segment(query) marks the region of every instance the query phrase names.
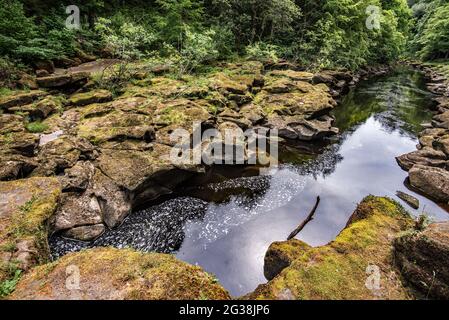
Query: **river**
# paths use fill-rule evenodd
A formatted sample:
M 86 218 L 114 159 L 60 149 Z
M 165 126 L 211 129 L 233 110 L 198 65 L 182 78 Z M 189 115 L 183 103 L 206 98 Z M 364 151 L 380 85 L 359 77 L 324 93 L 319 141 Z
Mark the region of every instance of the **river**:
M 422 129 L 421 124 L 431 120 L 432 95 L 426 91 L 423 75 L 406 67 L 400 67 L 390 75 L 362 82 L 348 94 L 335 110 L 336 125 L 342 133 L 320 146 L 292 145 L 281 148 L 281 166 L 267 175 L 254 175 L 254 170 L 218 168 L 234 178 L 183 190 L 176 197 L 132 214 L 120 228 L 108 231 L 97 240 L 90 244 L 67 240 L 57 236 L 50 238 L 50 244 L 54 258 L 68 252 L 94 246 L 131 247 L 148 252 L 174 253 L 180 260 L 199 265 L 216 276 L 223 286 L 234 296 L 240 296 L 253 290 L 260 284 L 266 282 L 263 272 L 264 253 L 272 242 L 285 240 L 291 231 L 306 217 L 319 194 L 322 200 L 313 220 L 297 237 L 313 246 L 323 245 L 334 239 L 343 228 L 359 202 L 368 195 L 388 196 L 401 202 L 395 195 L 398 190 L 412 194 L 420 200 L 420 208 L 415 210 L 402 203 L 407 210 L 415 216 L 425 212 L 436 221 L 447 220 L 449 216 L 446 211 L 435 203 L 407 189 L 404 183 L 407 175 L 396 163 L 395 157 L 416 150 L 417 135 Z

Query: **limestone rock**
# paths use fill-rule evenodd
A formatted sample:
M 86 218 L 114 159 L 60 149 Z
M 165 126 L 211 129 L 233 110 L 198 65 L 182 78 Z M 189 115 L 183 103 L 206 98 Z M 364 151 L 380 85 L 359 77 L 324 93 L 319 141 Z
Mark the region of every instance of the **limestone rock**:
M 395 257 L 404 278 L 421 292 L 423 298 L 449 299 L 449 264 L 447 263 L 449 258 L 449 222 L 431 224 L 428 228 L 421 232 L 410 232 L 396 240 L 394 244 L 394 251 Z
M 439 168 L 431 167 L 423 165 L 415 165 L 409 172 L 409 177 L 411 186 L 417 189 L 422 192 L 426 195 L 438 201 L 441 201 L 445 203 L 449 203 L 449 171 Z
M 93 91 L 84 93 L 80 93 L 72 95 L 68 100 L 68 104 L 75 106 L 83 106 L 95 103 L 102 103 L 107 102 L 112 100 L 112 93 L 107 90 L 95 90 L 97 91 Z
M 13 107 L 21 106 L 29 104 L 47 95 L 47 93 L 43 91 L 37 90 L 31 90 L 30 92 L 22 93 L 14 95 L 4 97 L 0 99 L 0 109 L 5 109 L 7 110 Z
M 54 213 L 57 207 L 61 190 L 57 179 L 53 178 L 42 178 L 23 179 L 9 182 L 0 182 L 0 256 L 6 257 L 8 255 L 10 259 L 19 261 L 19 267 L 23 270 L 27 270 L 38 262 L 42 263 L 49 260 L 49 253 L 47 241 L 47 221 Z M 0 268 L 0 282 L 7 280 L 12 276 L 5 268 Z
M 293 261 L 271 281 L 264 285 L 259 286 L 255 291 L 244 298 L 253 299 L 286 299 L 340 300 L 348 299 L 352 300 L 405 299 L 413 298 L 411 291 L 402 283 L 399 273 L 392 263 L 392 243 L 397 234 L 406 230 L 413 225 L 413 220 L 407 215 L 402 207 L 390 199 L 370 196 L 360 203 L 350 220 L 347 227 L 340 233 L 334 241 L 322 247 L 308 248 L 300 254 L 295 253 L 295 246 L 287 246 L 285 251 L 279 246 L 283 253 L 288 252 L 293 248 Z M 380 287 L 367 285 L 367 272 L 378 272 L 382 280 Z
M 405 202 L 410 206 L 415 209 L 419 209 L 420 205 L 420 203 L 418 199 L 406 193 L 400 191 L 396 191 L 396 196 Z
M 52 231 L 57 232 L 70 229 L 81 226 L 100 224 L 103 222 L 101 209 L 97 199 L 91 192 L 85 192 L 84 194 L 72 193 L 63 193 L 61 197 L 61 204 L 54 218 L 54 222 L 52 224 Z
M 271 280 L 277 276 L 281 271 L 290 266 L 293 261 L 298 258 L 311 248 L 310 246 L 305 243 L 301 241 L 296 239 L 291 239 L 293 240 L 282 242 L 275 242 L 271 244 L 266 253 L 264 260 L 264 274 L 267 280 Z
M 37 78 L 37 82 L 40 87 L 45 88 L 59 88 L 64 87 L 70 85 L 75 85 L 79 83 L 85 84 L 90 76 L 88 72 L 79 72 L 75 73 L 71 73 L 52 75 L 45 77 Z
M 96 239 L 101 236 L 104 232 L 106 227 L 102 224 L 97 224 L 95 225 L 91 225 L 85 226 L 75 227 L 66 231 L 61 234 L 65 237 L 82 241 L 92 241 Z
M 409 171 L 413 166 L 417 164 L 435 167 L 440 167 L 444 168 L 446 165 L 446 155 L 441 151 L 436 150 L 430 147 L 424 147 L 423 149 L 416 151 L 397 157 L 396 159 L 401 168 L 407 171 Z
M 205 272 L 199 267 L 186 264 L 177 260 L 174 256 L 154 253 L 144 254 L 129 250 L 121 250 L 110 248 L 98 248 L 64 256 L 51 266 L 44 265 L 33 270 L 22 278 L 10 299 L 27 300 L 31 299 L 40 300 L 65 300 L 69 299 L 78 300 L 172 300 L 184 299 L 188 300 L 209 299 L 213 300 L 230 299 L 229 293 L 216 283 L 213 277 Z M 80 276 L 79 287 L 68 288 L 66 284 L 67 272 L 71 266 L 76 266 Z

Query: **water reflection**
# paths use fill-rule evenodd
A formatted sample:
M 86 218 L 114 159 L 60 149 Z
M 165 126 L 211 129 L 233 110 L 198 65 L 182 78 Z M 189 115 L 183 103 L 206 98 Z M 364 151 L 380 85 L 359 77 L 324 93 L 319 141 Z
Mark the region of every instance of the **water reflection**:
M 334 239 L 342 229 L 358 203 L 368 194 L 395 197 L 395 191 L 400 190 L 412 194 L 422 202 L 419 210 L 407 209 L 416 215 L 424 211 L 433 216 L 435 220 L 447 220 L 448 214 L 433 202 L 406 189 L 403 182 L 408 175 L 396 165 L 395 157 L 414 150 L 417 143 L 415 136 L 421 130 L 420 123 L 429 121 L 431 116 L 427 109 L 432 103 L 419 74 L 403 69 L 393 76 L 364 83 L 356 90 L 350 93 L 341 106 L 336 109 L 337 124 L 342 130 L 342 134 L 330 144 L 318 146 L 319 154 L 315 154 L 317 147 L 291 146 L 282 149 L 283 165 L 269 176 L 254 176 L 243 170 L 238 173 L 239 178 L 223 181 L 219 180 L 199 188 L 182 190 L 184 195 L 131 215 L 120 228 L 107 232 L 93 244 L 83 244 L 55 237 L 50 240 L 54 256 L 92 246 L 113 245 L 119 247 L 132 247 L 145 251 L 174 252 L 181 260 L 200 265 L 206 270 L 215 274 L 223 285 L 235 296 L 242 295 L 254 289 L 257 285 L 266 281 L 263 274 L 263 261 L 266 250 L 272 242 L 286 239 L 289 234 L 305 217 L 314 204 L 317 194 L 322 198 L 314 219 L 297 237 L 314 246 L 322 245 Z

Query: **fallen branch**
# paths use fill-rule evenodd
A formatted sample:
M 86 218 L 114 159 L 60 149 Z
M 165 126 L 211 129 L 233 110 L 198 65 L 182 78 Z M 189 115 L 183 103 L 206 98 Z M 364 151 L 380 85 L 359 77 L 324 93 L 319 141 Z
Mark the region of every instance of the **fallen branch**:
M 320 198 L 318 195 L 316 203 L 312 210 L 304 221 L 288 236 L 287 240 L 290 240 L 294 238 L 298 233 L 302 231 L 305 226 L 311 221 L 312 221 L 315 213 L 317 209 L 320 202 Z

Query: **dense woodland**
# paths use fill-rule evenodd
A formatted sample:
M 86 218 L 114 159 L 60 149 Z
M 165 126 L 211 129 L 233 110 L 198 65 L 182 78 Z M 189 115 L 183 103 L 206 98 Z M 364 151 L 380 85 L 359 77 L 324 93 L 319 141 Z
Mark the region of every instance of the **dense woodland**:
M 81 30 L 72 30 L 65 28 L 67 2 L 62 1 L 20 0 L 0 0 L 0 72 L 3 79 L 13 76 L 14 70 L 23 68 L 35 61 L 75 56 L 80 50 L 88 54 L 126 59 L 141 59 L 170 61 L 186 71 L 191 71 L 208 62 L 243 55 L 259 58 L 284 58 L 306 65 L 310 68 L 337 68 L 356 69 L 369 64 L 384 63 L 406 56 L 426 60 L 447 58 L 449 54 L 449 0 L 361 0 L 138 0 L 124 1 L 80 0 L 76 3 L 81 13 Z M 377 6 L 381 12 L 370 11 L 369 6 Z M 369 29 L 367 23 L 378 23 Z

